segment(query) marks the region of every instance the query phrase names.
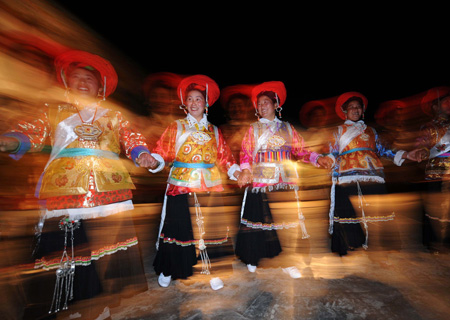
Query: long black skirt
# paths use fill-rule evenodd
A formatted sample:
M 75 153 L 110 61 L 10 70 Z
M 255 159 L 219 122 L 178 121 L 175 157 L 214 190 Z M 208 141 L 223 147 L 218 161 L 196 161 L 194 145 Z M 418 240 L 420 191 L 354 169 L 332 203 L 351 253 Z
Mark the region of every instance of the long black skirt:
M 250 188 L 247 194 L 240 226 L 237 236 L 235 254 L 243 263 L 258 266 L 259 261 L 264 258 L 272 258 L 280 254 L 282 250 L 277 234 L 276 230 L 269 228 L 262 228 L 257 225 L 269 226 L 274 223 L 266 194 L 261 192 L 252 193 Z
M 331 250 L 342 256 L 347 254 L 349 249 L 350 250 L 361 247 L 365 242 L 365 235 L 362 227 L 360 223 L 340 223 L 335 221 L 333 225 L 333 233 L 331 239 Z M 335 208 L 334 217 L 343 219 L 348 218 L 357 218 L 357 214 L 350 200 L 351 196 L 358 196 L 358 188 L 356 183 L 350 183 L 348 184 L 335 186 Z M 359 183 L 363 195 L 386 194 L 386 189 L 384 184 L 376 183 Z
M 193 274 L 193 267 L 197 262 L 195 244 L 192 227 L 187 194 L 172 196 L 167 196 L 166 210 L 166 214 L 163 227 L 159 239 L 159 246 L 153 264 L 156 275 L 162 273 L 166 276 L 170 276 L 174 279 L 185 279 Z
M 196 246 L 199 237 L 198 232 L 194 232 L 191 219 L 192 211 L 194 211 L 195 203 L 193 194 L 182 194 L 174 196 L 167 196 L 166 213 L 162 230 L 159 239 L 159 247 L 153 264 L 156 274 L 163 273 L 165 277 L 170 275 L 173 279 L 185 279 L 189 277 L 193 274 L 193 267 L 200 258 L 197 254 Z M 198 201 L 203 210 L 204 218 L 204 226 L 205 234 L 202 236 L 207 247 L 206 251 L 210 259 L 219 258 L 234 254 L 232 246 L 231 239 L 226 231 L 226 224 L 223 223 L 224 217 L 220 211 L 223 206 L 223 200 L 221 195 L 216 193 L 197 193 Z M 206 213 L 209 210 L 211 214 Z

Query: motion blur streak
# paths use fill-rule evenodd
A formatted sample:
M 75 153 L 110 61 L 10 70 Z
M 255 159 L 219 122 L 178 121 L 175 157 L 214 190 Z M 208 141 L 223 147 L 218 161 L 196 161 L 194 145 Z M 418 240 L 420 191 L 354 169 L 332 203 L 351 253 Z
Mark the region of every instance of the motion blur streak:
M 244 276 L 246 269 L 231 256 L 216 260 L 211 269 L 226 282 L 220 299 L 213 299 L 206 278 L 200 274 L 200 263 L 191 279 L 178 281 L 173 287 L 178 291 L 172 296 L 157 286 L 152 264 L 168 170 L 152 175 L 128 161 L 123 161 L 137 188 L 133 193 L 134 210 L 133 217 L 150 289 L 145 295 L 127 302 L 115 311 L 119 317 L 126 316 L 126 308 L 138 308 L 137 315 L 151 318 L 152 312 L 162 315 L 164 307 L 176 310 L 180 318 L 189 317 L 196 309 L 205 314 L 214 314 L 217 310 L 234 309 L 245 314 L 252 306 L 241 306 L 248 297 L 256 297 L 273 306 L 274 295 L 285 297 L 289 304 L 295 305 L 295 295 L 302 291 L 302 285 L 292 281 L 282 287 L 276 285 L 279 273 L 280 260 L 289 260 L 289 264 L 296 265 L 306 280 L 341 279 L 352 276 L 373 277 L 374 264 L 388 269 L 390 264 L 403 258 L 393 258 L 392 253 L 403 253 L 407 259 L 424 250 L 422 235 L 423 206 L 427 205 L 436 211 L 449 208 L 447 196 L 434 202 L 423 194 L 423 166 L 408 163 L 400 168 L 385 162 L 386 183 L 390 193 L 382 197 L 366 196 L 366 216 L 377 217 L 379 212 L 392 212 L 396 217 L 391 221 L 369 221 L 369 251 L 358 250 L 343 258 L 331 253 L 328 229 L 329 198 L 331 181 L 329 171 L 298 163 L 301 207 L 310 238 L 302 240 L 297 227 L 278 231 L 283 251 L 277 259 L 268 263 L 256 277 Z M 0 131 L 5 133 L 21 121 L 33 120 L 40 104 L 63 99 L 64 91 L 56 82 L 52 60 L 57 54 L 69 49 L 85 50 L 106 57 L 113 64 L 119 75 L 119 88 L 108 102 L 108 106 L 122 112 L 147 139 L 150 149 L 171 121 L 184 117 L 175 90 L 183 75 L 168 72 L 146 75 L 117 52 L 99 36 L 54 3 L 36 0 L 9 1 L 1 0 L 0 8 Z M 54 276 L 53 272 L 47 289 L 34 286 L 37 278 L 47 276 L 47 270 L 35 269 L 32 254 L 35 244 L 36 227 L 40 216 L 40 205 L 33 192 L 50 153 L 49 146 L 39 153 L 27 154 L 19 161 L 14 161 L 6 153 L 0 153 L 0 309 L 4 319 L 38 318 L 42 309 L 48 310 L 48 292 L 52 295 Z M 427 119 L 420 109 L 420 101 L 425 92 L 413 96 L 385 102 L 379 106 L 375 116 L 378 132 L 396 148 L 409 150 L 413 147 L 420 127 Z M 223 109 L 228 120 L 220 126 L 231 149 L 238 161 L 241 142 L 249 123 L 255 121 L 254 112 L 248 99 L 248 85 L 237 85 L 222 90 L 222 109 L 217 105 L 209 111 L 220 113 Z M 227 189 L 221 194 L 223 206 L 202 207 L 208 239 L 228 238 L 229 247 L 233 246 L 239 226 L 243 189 L 224 177 Z M 300 108 L 298 130 L 312 150 L 321 152 L 329 141 L 329 136 L 339 121 L 334 112 L 335 97 L 319 97 Z M 291 190 L 268 195 L 275 222 L 295 222 L 297 218 L 297 203 Z M 294 318 L 298 312 L 293 308 L 280 311 L 274 307 L 275 318 Z M 73 310 L 81 312 L 99 300 L 92 299 L 78 304 Z M 317 295 L 325 295 L 329 289 L 322 288 Z M 353 206 L 359 208 L 358 199 L 354 198 Z M 183 301 L 177 307 L 174 296 Z M 387 276 L 384 280 L 402 282 Z M 407 287 L 408 279 L 398 285 Z M 101 297 L 95 299 L 111 299 L 114 297 Z

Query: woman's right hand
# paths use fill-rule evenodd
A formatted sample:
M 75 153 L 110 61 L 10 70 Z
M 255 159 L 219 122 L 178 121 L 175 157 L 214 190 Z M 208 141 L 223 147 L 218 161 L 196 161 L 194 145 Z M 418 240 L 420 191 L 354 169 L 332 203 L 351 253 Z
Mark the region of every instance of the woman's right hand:
M 19 142 L 17 139 L 10 137 L 4 136 L 0 136 L 0 151 L 3 152 L 10 152 L 16 150 L 19 146 Z

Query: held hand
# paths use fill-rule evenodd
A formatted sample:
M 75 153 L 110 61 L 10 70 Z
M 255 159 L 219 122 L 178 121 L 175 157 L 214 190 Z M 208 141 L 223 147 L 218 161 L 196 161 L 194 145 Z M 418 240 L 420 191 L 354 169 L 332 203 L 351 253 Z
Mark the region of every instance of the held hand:
M 333 161 L 330 157 L 324 156 L 318 158 L 317 163 L 322 167 L 328 169 L 332 167 L 333 165 Z
M 408 160 L 415 161 L 419 163 L 423 160 L 425 160 L 428 158 L 429 154 L 430 153 L 426 150 L 422 148 L 423 149 L 415 149 L 406 153 L 406 157 Z
M 146 168 L 155 169 L 158 167 L 159 163 L 153 156 L 147 153 L 142 153 L 136 161 L 137 164 L 141 167 Z
M 19 146 L 19 141 L 16 139 L 11 137 L 1 136 L 0 137 L 0 151 L 3 152 L 10 152 L 16 150 Z
M 239 187 L 242 187 L 252 182 L 253 179 L 252 176 L 251 172 L 247 169 L 244 169 L 240 174 L 238 179 L 238 183 Z

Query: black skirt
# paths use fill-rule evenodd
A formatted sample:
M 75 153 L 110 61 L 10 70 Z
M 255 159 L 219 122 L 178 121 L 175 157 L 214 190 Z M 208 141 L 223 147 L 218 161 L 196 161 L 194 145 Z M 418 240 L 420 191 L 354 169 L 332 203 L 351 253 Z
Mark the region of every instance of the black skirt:
M 159 240 L 159 247 L 153 264 L 156 274 L 163 273 L 165 277 L 170 275 L 173 279 L 185 279 L 193 274 L 193 267 L 200 258 L 196 249 L 199 236 L 197 229 L 193 230 L 192 219 L 195 219 L 195 201 L 193 195 L 185 194 L 173 196 L 167 196 L 166 211 L 166 215 Z M 220 258 L 234 254 L 231 239 L 227 230 L 227 223 L 233 218 L 220 211 L 224 205 L 222 195 L 218 193 L 198 193 L 196 194 L 200 208 L 202 208 L 204 228 L 205 234 L 202 236 L 205 241 L 206 247 L 206 251 L 210 259 Z M 225 266 L 222 262 L 222 268 L 226 267 L 231 269 L 231 262 Z M 196 222 L 194 226 L 196 229 Z
M 360 223 L 340 223 L 335 221 L 333 225 L 333 233 L 331 239 L 331 250 L 342 255 L 346 255 L 348 251 L 362 246 L 365 242 L 365 235 L 362 227 Z M 350 200 L 350 196 L 358 196 L 358 188 L 356 183 L 350 183 L 348 184 L 335 186 L 335 208 L 334 217 L 344 218 L 357 218 L 357 214 Z M 386 189 L 384 184 L 376 183 L 359 183 L 363 195 L 386 194 Z
M 174 279 L 185 279 L 193 274 L 193 267 L 197 262 L 195 245 L 189 209 L 188 194 L 182 194 L 174 196 L 167 196 L 166 211 L 166 215 L 159 240 L 159 246 L 153 264 L 156 275 L 162 273 L 166 276 L 170 276 Z
M 273 220 L 266 194 L 261 192 L 256 193 L 252 193 L 249 187 L 246 198 L 243 215 L 237 236 L 235 254 L 243 263 L 257 266 L 261 258 L 271 258 L 279 255 L 282 250 L 277 234 L 276 230 L 268 228 L 261 228 L 250 226 L 257 224 L 269 225 L 273 224 Z

